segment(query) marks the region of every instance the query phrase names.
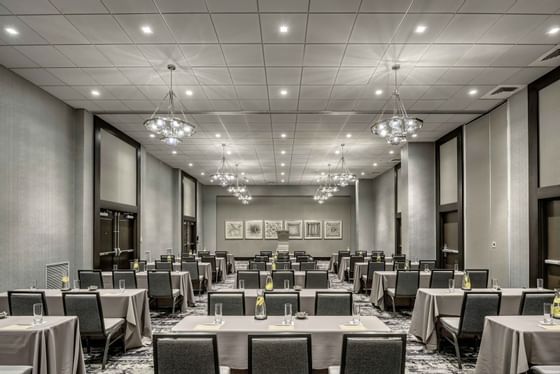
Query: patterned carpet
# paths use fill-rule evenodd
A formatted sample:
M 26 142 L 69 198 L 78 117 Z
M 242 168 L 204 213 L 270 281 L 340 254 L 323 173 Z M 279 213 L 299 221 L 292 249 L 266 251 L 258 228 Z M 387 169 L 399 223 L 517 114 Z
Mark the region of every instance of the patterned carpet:
M 453 348 L 450 344 L 444 344 L 440 353 L 426 351 L 423 345 L 413 335 L 408 335 L 407 344 L 406 373 L 429 373 L 433 374 L 454 373 L 472 373 L 476 362 L 476 353 L 474 349 L 462 348 L 463 370 L 458 370 Z M 131 350 L 123 355 L 118 344 L 110 356 L 105 371 L 101 370 L 101 352 L 93 349 L 91 354 L 85 354 L 86 362 L 86 369 L 88 373 L 122 374 L 136 374 L 153 373 L 152 350 L 151 345 Z M 408 332 L 411 316 L 411 310 L 399 310 L 396 315 L 391 312 L 381 310 L 373 306 L 364 295 L 354 295 L 355 301 L 362 303 L 361 314 L 377 316 L 395 332 Z M 190 308 L 184 313 L 173 316 L 162 313 L 151 313 L 153 333 L 168 331 L 183 318 L 190 315 L 206 315 L 206 298 L 204 294 L 200 299 L 196 296 L 197 302 L 195 307 Z M 335 274 L 330 274 L 331 287 L 348 290 L 352 290 L 352 284 L 339 281 Z M 235 281 L 235 275 L 229 275 L 223 283 L 219 284 L 220 288 L 233 288 Z M 246 263 L 238 262 L 237 265 L 239 269 L 246 267 Z M 326 262 L 319 265 L 326 269 L 328 263 Z

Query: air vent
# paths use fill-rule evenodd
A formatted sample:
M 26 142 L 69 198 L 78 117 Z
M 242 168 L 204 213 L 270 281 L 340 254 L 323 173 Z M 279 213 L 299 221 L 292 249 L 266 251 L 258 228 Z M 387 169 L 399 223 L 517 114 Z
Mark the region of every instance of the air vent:
M 557 45 L 542 55 L 536 60 L 532 63 L 531 62 L 530 66 L 553 66 L 551 67 L 557 66 L 560 62 L 560 45 Z
M 505 99 L 509 97 L 524 87 L 523 85 L 500 85 L 490 91 L 481 97 L 481 99 Z

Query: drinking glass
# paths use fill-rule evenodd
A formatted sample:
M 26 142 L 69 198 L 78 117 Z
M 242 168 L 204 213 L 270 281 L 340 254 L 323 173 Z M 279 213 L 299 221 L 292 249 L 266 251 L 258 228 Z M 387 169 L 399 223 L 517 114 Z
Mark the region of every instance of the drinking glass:
M 217 303 L 216 305 L 215 303 L 214 319 L 214 323 L 218 325 L 222 324 L 223 323 L 222 314 L 222 303 Z
M 40 303 L 36 303 L 38 304 L 33 304 L 33 325 L 37 325 L 42 323 L 43 321 L 43 305 Z
M 73 289 L 80 289 L 80 281 L 76 279 L 74 280 L 73 281 Z
M 113 270 L 118 270 L 118 264 L 113 264 Z
M 34 290 L 37 289 L 37 280 L 32 280 L 32 282 L 30 286 L 30 289 Z
M 352 324 L 356 325 L 360 323 L 360 305 L 359 303 L 355 303 L 353 304 L 352 313 L 352 319 L 351 324 Z
M 124 279 L 120 279 L 119 282 L 119 289 L 121 293 L 124 293 L 126 287 L 126 283 Z
M 455 279 L 449 279 L 448 282 L 448 288 L 450 293 L 453 293 L 455 289 Z
M 428 273 L 429 272 L 430 272 L 429 266 L 428 264 L 424 264 L 424 272 Z
M 459 271 L 459 267 L 458 263 L 455 263 L 454 266 L 454 271 L 457 272 Z
M 239 289 L 244 290 L 245 288 L 245 284 L 244 280 L 239 280 Z
M 493 289 L 497 290 L 499 287 L 498 280 L 494 278 L 493 278 L 491 282 L 492 286 Z
M 290 289 L 290 281 L 288 280 L 284 280 L 284 289 Z
M 286 325 L 291 325 L 292 321 L 292 305 L 291 303 L 287 303 L 285 304 L 284 305 L 284 317 L 283 324 Z
M 543 306 L 543 316 L 544 314 L 543 322 L 546 324 L 550 324 L 552 323 L 551 310 L 551 303 L 544 303 Z
M 537 289 L 541 290 L 544 289 L 544 280 L 541 278 L 537 278 Z

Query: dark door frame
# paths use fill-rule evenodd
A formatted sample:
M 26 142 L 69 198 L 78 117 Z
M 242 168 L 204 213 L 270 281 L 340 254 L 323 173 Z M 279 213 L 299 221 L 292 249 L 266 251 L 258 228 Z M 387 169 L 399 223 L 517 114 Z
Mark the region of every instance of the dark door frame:
M 459 266 L 462 270 L 464 267 L 464 259 L 465 255 L 464 248 L 464 207 L 463 184 L 463 172 L 464 168 L 463 151 L 463 125 L 445 135 L 436 141 L 435 159 L 436 165 L 436 254 L 436 260 L 441 267 L 443 259 L 441 255 L 442 241 L 441 218 L 441 214 L 446 212 L 457 211 L 458 215 L 458 251 L 461 253 Z M 453 139 L 457 137 L 457 203 L 440 205 L 440 146 L 445 143 Z
M 190 221 L 195 223 L 195 242 L 197 241 L 196 228 L 197 224 L 198 206 L 198 186 L 197 181 L 194 177 L 182 170 L 181 171 L 181 205 L 181 252 L 183 251 L 184 235 L 183 225 L 185 220 Z M 184 208 L 184 188 L 183 179 L 185 178 L 190 179 L 194 183 L 195 189 L 194 199 L 195 201 L 195 216 L 189 216 L 185 215 Z M 196 243 L 195 244 L 195 250 L 196 248 Z
M 398 208 L 399 198 L 398 200 L 399 192 L 399 170 L 401 170 L 401 164 L 400 162 L 394 166 L 394 189 L 395 193 L 394 200 L 394 233 L 395 237 L 394 246 L 394 254 L 402 254 L 402 219 L 401 212 L 398 212 Z
M 544 245 L 546 242 L 543 218 L 544 203 L 548 200 L 553 199 L 560 199 L 560 185 L 543 187 L 540 187 L 539 156 L 539 91 L 544 88 L 560 80 L 560 66 L 535 81 L 528 86 L 528 134 L 529 156 L 529 280 L 531 288 L 536 286 L 536 278 L 544 278 L 545 269 L 544 258 Z

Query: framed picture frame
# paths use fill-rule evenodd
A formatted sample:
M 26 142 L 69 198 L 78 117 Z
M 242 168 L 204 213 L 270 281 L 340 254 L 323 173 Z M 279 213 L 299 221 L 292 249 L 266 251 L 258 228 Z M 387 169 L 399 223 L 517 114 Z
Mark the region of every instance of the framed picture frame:
M 245 223 L 245 239 L 250 240 L 262 240 L 263 238 L 263 221 L 261 220 L 246 220 Z
M 325 220 L 324 223 L 323 236 L 325 240 L 338 240 L 342 239 L 343 235 L 342 230 L 342 221 L 340 220 Z
M 288 231 L 289 235 L 289 239 L 303 239 L 303 221 L 301 220 L 286 220 L 285 223 L 284 229 Z
M 283 226 L 284 224 L 283 220 L 265 220 L 264 223 L 264 238 L 267 240 L 274 240 L 278 239 L 277 231 L 279 230 L 283 230 Z
M 305 239 L 308 240 L 318 240 L 322 239 L 322 221 L 318 220 L 305 220 L 304 222 L 305 234 Z
M 224 232 L 225 236 L 225 240 L 236 240 L 243 239 L 244 229 L 243 231 L 244 227 L 243 221 L 225 221 L 225 230 Z

